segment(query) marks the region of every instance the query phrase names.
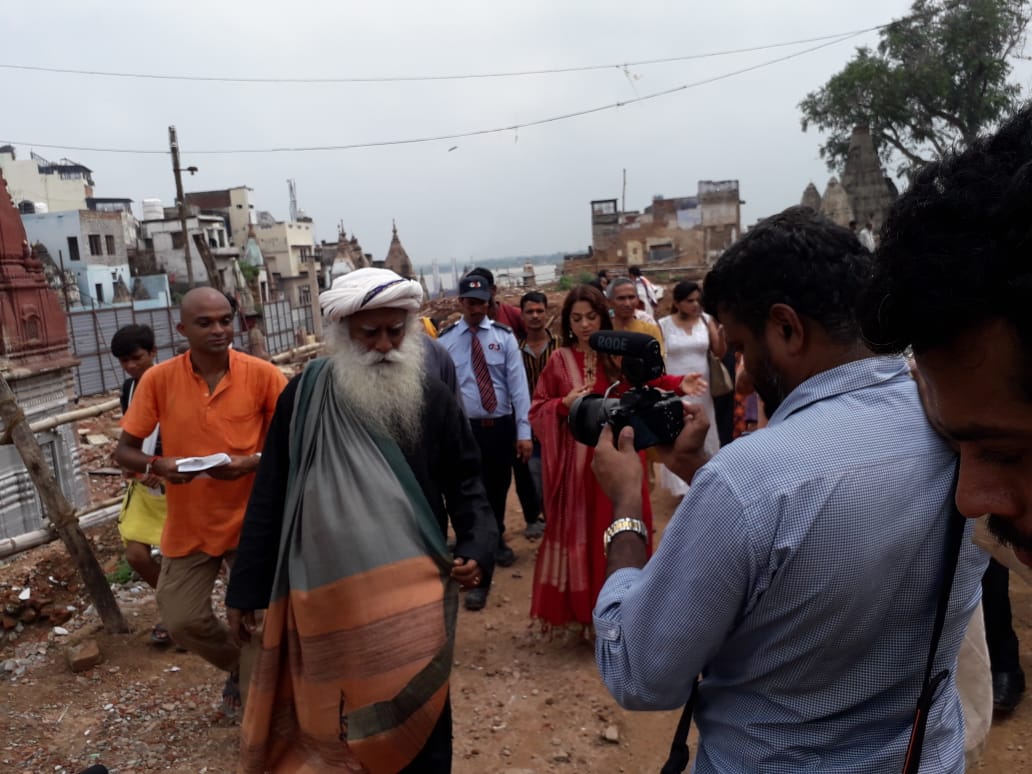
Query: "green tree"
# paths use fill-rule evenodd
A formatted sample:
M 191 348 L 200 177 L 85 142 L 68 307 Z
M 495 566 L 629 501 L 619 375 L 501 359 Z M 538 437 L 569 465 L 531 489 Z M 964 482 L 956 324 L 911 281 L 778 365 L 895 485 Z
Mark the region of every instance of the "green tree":
M 831 170 L 840 168 L 845 159 L 852 130 L 857 125 L 868 125 L 883 162 L 895 165 L 901 175 L 956 145 L 966 145 L 1005 116 L 1020 100 L 1021 87 L 1006 80 L 1012 69 L 1008 59 L 1021 51 L 1030 14 L 1028 2 L 1016 0 L 915 0 L 909 15 L 882 28 L 878 49 L 858 48 L 854 58 L 818 90 L 810 93 L 800 104 L 804 132 L 812 125 L 827 136 L 819 151 Z

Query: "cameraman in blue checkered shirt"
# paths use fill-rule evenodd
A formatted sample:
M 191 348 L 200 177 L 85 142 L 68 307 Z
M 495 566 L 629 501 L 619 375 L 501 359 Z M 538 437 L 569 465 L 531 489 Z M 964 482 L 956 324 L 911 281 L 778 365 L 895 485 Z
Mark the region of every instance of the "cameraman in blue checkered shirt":
M 766 219 L 725 252 L 705 279 L 704 305 L 723 324 L 729 343 L 740 351 L 770 418 L 767 428 L 735 441 L 706 462 L 700 455 L 707 425 L 703 412 L 686 407 L 686 427 L 674 447 L 661 453 L 664 463 L 692 484 L 649 562 L 639 528 L 641 468 L 632 449 L 633 434 L 624 429 L 616 447 L 608 429 L 599 444 L 594 463 L 597 478 L 614 502 L 614 527 L 608 534 L 608 578 L 595 605 L 596 657 L 605 684 L 623 707 L 663 711 L 685 704 L 699 675 L 695 720 L 700 734 L 695 774 L 742 772 L 900 772 L 925 668 L 944 566 L 955 456 L 927 421 L 904 359 L 873 356 L 863 342 L 854 310 L 873 258 L 851 232 L 800 206 Z M 952 672 L 931 707 L 921 772 L 964 772 L 964 725 Z M 966 626 L 979 598 L 985 554 L 964 539 L 934 670 L 953 669 Z

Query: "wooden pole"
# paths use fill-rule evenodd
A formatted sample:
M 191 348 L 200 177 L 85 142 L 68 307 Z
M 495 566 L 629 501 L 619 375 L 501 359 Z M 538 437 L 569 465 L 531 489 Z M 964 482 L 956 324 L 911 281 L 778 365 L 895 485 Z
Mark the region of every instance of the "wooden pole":
M 98 416 L 120 407 L 120 399 L 115 398 L 93 406 L 86 407 L 39 420 L 30 424 L 29 429 L 34 433 L 50 430 L 59 426 L 83 419 Z M 5 438 L 0 435 L 0 444 L 5 443 Z
M 48 526 L 32 532 L 12 537 L 0 539 L 0 560 L 6 559 L 17 554 L 56 540 L 57 536 L 52 528 Z M 81 514 L 77 517 L 80 525 L 83 529 L 87 529 L 115 518 L 120 514 L 122 497 L 109 499 L 92 510 Z
M 313 328 L 312 332 L 317 341 L 321 341 L 323 337 L 323 323 L 319 298 L 319 290 L 318 285 L 317 270 L 320 265 L 318 261 L 313 257 L 308 263 L 308 279 L 310 303 Z
M 187 283 L 190 289 L 195 287 L 192 257 L 189 243 L 190 239 L 187 227 L 186 205 L 182 182 L 177 134 L 174 126 L 169 126 L 169 139 L 176 190 L 178 212 L 183 240 L 184 255 L 187 272 Z
M 107 632 L 112 633 L 128 632 L 128 627 L 90 544 L 78 524 L 75 509 L 64 496 L 57 483 L 54 473 L 45 460 L 41 448 L 31 430 L 11 388 L 5 377 L 0 373 L 0 418 L 5 428 L 4 436 L 10 438 L 19 452 L 41 500 L 45 514 L 66 547 L 80 575 Z
M 202 260 L 209 277 L 210 286 L 221 292 L 225 292 L 221 276 L 218 271 L 215 259 L 208 246 L 206 240 L 206 236 L 203 232 L 194 235 L 194 243 Z

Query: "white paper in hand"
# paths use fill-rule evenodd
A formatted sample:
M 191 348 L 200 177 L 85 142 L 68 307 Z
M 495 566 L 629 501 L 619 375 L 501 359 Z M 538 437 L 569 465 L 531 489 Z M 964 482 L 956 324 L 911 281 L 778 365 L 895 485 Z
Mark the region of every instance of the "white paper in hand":
M 199 472 L 230 463 L 231 459 L 229 455 L 225 453 L 217 453 L 206 456 L 181 458 L 177 459 L 177 471 L 183 473 L 192 473 Z

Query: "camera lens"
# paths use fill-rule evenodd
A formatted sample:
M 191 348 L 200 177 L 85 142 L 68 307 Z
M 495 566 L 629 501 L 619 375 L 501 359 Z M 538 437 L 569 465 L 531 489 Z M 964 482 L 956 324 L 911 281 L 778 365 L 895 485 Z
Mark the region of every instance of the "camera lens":
M 569 426 L 574 439 L 580 443 L 593 447 L 597 445 L 602 429 L 608 419 L 609 411 L 619 405 L 619 399 L 608 399 L 596 394 L 588 394 L 577 399 L 571 407 L 569 417 Z

